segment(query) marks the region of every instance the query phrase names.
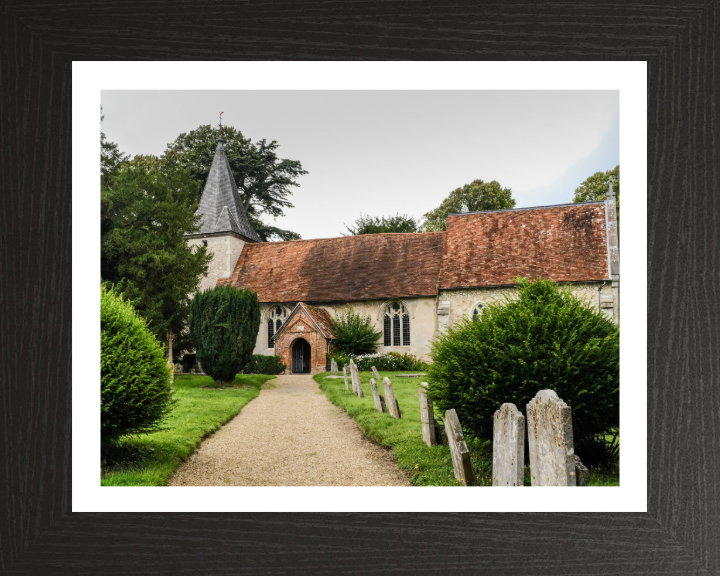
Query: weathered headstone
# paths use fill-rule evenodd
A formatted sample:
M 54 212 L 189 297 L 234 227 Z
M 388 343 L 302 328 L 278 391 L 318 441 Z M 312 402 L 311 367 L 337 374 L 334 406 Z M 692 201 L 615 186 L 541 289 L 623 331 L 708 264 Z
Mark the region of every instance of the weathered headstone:
M 372 373 L 373 375 L 377 382 L 381 380 L 381 378 L 375 366 L 373 366 L 371 367 Z
M 524 486 L 524 458 L 525 418 L 513 403 L 505 403 L 494 413 L 493 444 L 493 471 L 492 486 Z
M 527 418 L 532 486 L 576 486 L 576 477 L 571 412 L 570 407 L 551 390 L 540 390 L 527 406 Z
M 332 359 L 331 362 L 331 375 L 337 375 L 338 373 L 338 367 L 337 363 L 335 359 Z
M 359 374 L 357 366 L 353 363 L 351 366 L 351 374 L 353 382 L 354 391 L 361 399 L 364 395 L 360 380 Z
M 348 366 L 346 363 L 343 367 L 343 375 L 345 387 L 346 391 L 349 391 L 348 378 Z
M 437 440 L 435 431 L 434 412 L 432 403 L 427 396 L 427 391 L 428 383 L 422 382 L 419 391 L 420 410 L 423 441 L 429 446 L 437 444 Z
M 399 406 L 395 397 L 391 382 L 386 376 L 383 381 L 384 394 L 388 411 L 390 415 L 397 419 L 401 418 Z
M 447 440 L 450 447 L 454 470 L 455 478 L 465 486 L 475 485 L 477 481 L 471 465 L 470 454 L 463 435 L 461 426 L 457 415 L 454 408 L 445 412 L 445 427 L 447 436 Z
M 589 470 L 585 466 L 577 455 L 574 456 L 575 465 L 577 486 L 588 486 L 589 476 Z
M 377 386 L 375 379 L 371 378 L 370 383 L 374 401 L 376 409 L 380 412 L 384 412 L 384 404 L 381 399 Z

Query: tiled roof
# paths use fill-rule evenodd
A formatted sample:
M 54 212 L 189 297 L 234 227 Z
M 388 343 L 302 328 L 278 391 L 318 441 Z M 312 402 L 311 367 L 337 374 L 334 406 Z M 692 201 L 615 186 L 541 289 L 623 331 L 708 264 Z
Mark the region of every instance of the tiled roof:
M 302 305 L 323 334 L 328 339 L 334 339 L 334 329 L 335 323 L 328 311 L 324 309 L 304 304 Z
M 558 281 L 583 281 L 609 279 L 605 202 L 593 202 L 544 207 L 451 215 L 448 219 L 446 249 L 440 273 L 440 288 L 461 288 L 512 284 L 515 277 L 548 278 Z
M 518 277 L 549 278 L 562 282 L 605 280 L 609 278 L 605 202 L 593 202 L 566 205 L 450 215 L 446 232 L 365 235 L 313 240 L 246 244 L 229 279 L 221 280 L 217 284 L 248 288 L 256 292 L 261 302 L 330 302 L 438 295 L 438 289 L 509 285 Z
M 200 233 L 234 232 L 254 241 L 260 241 L 259 237 L 249 222 L 230 168 L 224 148 L 220 139 L 200 200 L 197 213 L 202 216 L 200 228 Z
M 330 340 L 334 339 L 334 321 L 330 315 L 326 310 L 299 302 L 288 318 L 283 324 L 281 328 L 277 331 L 273 337 L 275 341 L 285 329 L 293 324 L 292 320 L 299 310 L 304 310 L 314 323 L 324 337 Z
M 251 243 L 245 244 L 231 278 L 217 282 L 250 289 L 258 293 L 260 302 L 316 302 L 362 300 L 431 295 L 437 295 L 437 283 L 444 247 L 446 232 L 429 233 L 394 233 L 352 236 L 324 239 L 281 242 Z

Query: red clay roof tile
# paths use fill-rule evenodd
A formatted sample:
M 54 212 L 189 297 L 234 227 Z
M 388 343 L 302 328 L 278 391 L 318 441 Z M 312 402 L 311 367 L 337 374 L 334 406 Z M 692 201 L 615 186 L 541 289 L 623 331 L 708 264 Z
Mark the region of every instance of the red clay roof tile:
M 587 203 L 560 206 L 452 215 L 448 218 L 446 251 L 440 273 L 440 288 L 460 288 L 512 284 L 515 277 L 548 278 L 558 281 L 587 281 L 608 279 L 607 236 L 604 203 Z
M 231 277 L 218 283 L 247 288 L 257 292 L 260 302 L 300 302 L 345 301 L 432 295 L 437 295 L 437 281 L 444 249 L 445 232 L 429 233 L 395 233 L 351 236 L 335 238 L 284 242 L 249 243 L 245 245 Z
M 251 289 L 258 293 L 260 302 L 329 302 L 437 295 L 439 288 L 464 288 L 513 284 L 516 277 L 551 278 L 557 281 L 591 281 L 608 279 L 607 238 L 604 201 L 546 207 L 450 215 L 447 232 L 365 235 L 301 241 L 254 243 L 245 245 L 231 277 L 217 282 Z

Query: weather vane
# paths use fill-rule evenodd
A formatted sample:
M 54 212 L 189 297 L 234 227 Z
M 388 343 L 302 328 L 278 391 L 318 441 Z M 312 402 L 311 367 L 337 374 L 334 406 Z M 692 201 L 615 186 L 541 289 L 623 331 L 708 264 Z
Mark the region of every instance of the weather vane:
M 225 112 L 221 112 L 219 113 L 220 117 L 220 121 L 219 124 L 220 126 L 220 130 L 222 127 L 222 114 Z

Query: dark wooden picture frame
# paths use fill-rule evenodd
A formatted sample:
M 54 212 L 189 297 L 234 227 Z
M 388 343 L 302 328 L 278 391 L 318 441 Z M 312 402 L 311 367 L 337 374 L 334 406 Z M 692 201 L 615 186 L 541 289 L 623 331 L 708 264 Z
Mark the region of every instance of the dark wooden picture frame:
M 406 3 L 219 2 L 212 0 L 195 6 L 180 2 L 32 3 L 9 0 L 0 6 L 0 183 L 4 204 L 0 217 L 2 363 L 0 375 L 0 574 L 435 574 L 720 574 L 720 327 L 720 208 L 720 17 L 717 0 L 698 2 L 642 1 L 638 3 L 506 2 Z M 299 514 L 71 513 L 71 360 L 82 361 L 83 350 L 71 350 L 71 77 L 73 60 L 201 60 L 355 59 L 376 60 L 647 60 L 648 74 L 648 513 Z

